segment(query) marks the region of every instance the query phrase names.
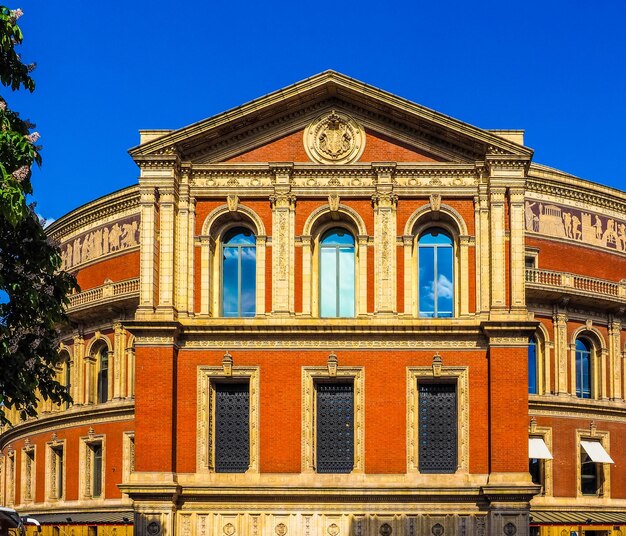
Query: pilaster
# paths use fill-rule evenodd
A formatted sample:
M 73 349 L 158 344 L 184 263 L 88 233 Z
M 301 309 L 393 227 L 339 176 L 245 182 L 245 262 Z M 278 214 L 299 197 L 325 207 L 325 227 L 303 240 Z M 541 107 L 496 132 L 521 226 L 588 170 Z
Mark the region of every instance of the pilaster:
M 375 168 L 378 173 L 377 186 L 377 191 L 372 197 L 374 209 L 374 252 L 376 265 L 374 286 L 375 294 L 375 313 L 396 313 L 396 233 L 396 218 L 397 196 L 393 193 L 392 176 L 394 166 L 390 164 L 384 167 L 380 166 Z
M 568 318 L 566 313 L 557 310 L 553 315 L 553 327 L 554 331 L 553 335 L 555 356 L 555 381 L 557 394 L 563 396 L 567 395 L 571 392 L 568 386 L 567 380 L 568 374 L 568 354 L 567 331 L 567 324 Z
M 173 318 L 174 312 L 174 301 L 175 277 L 174 270 L 175 254 L 174 250 L 175 242 L 175 223 L 178 200 L 178 189 L 172 186 L 159 188 L 160 199 L 159 204 L 159 284 L 158 288 L 159 298 L 156 312 L 160 317 Z
M 491 186 L 489 190 L 490 220 L 491 270 L 490 276 L 491 282 L 491 293 L 490 308 L 492 311 L 506 309 L 506 276 L 505 267 L 506 263 L 505 234 L 505 197 L 506 189 L 503 187 L 495 187 Z
M 476 258 L 479 289 L 477 311 L 486 313 L 489 309 L 491 291 L 490 266 L 491 251 L 490 236 L 490 221 L 489 198 L 486 184 L 479 185 L 478 207 L 479 213 L 479 220 L 477 248 Z
M 272 209 L 272 265 L 273 285 L 272 314 L 279 315 L 290 315 L 294 313 L 294 280 L 295 246 L 294 234 L 295 224 L 295 196 L 290 193 L 291 187 L 291 172 L 293 168 L 293 163 L 278 163 L 271 166 L 274 174 L 274 193 L 270 198 Z
M 608 328 L 608 338 L 609 342 L 608 346 L 609 358 L 609 368 L 611 372 L 611 398 L 614 400 L 623 400 L 622 383 L 622 363 L 621 338 L 622 322 L 613 318 L 609 323 Z
M 125 344 L 126 333 L 120 321 L 113 322 L 114 335 L 113 356 L 113 372 L 112 399 L 118 399 L 122 398 L 122 390 L 126 375 L 125 356 L 126 342 Z
M 158 256 L 156 235 L 157 217 L 157 193 L 156 188 L 149 186 L 140 187 L 140 208 L 141 212 L 140 235 L 140 299 L 136 316 L 149 315 L 154 312 L 156 290 L 157 286 L 157 269 L 156 260 Z
M 510 240 L 510 255 L 511 309 L 525 309 L 525 247 L 524 210 L 525 188 L 519 184 L 514 188 L 509 188 L 509 195 L 510 207 L 509 218 Z
M 189 185 L 190 167 L 184 167 L 181 171 L 180 185 L 178 191 L 178 210 L 175 215 L 176 222 L 175 229 L 174 258 L 175 288 L 174 305 L 178 313 L 188 317 L 193 308 L 189 309 L 190 301 L 188 297 L 189 291 L 193 289 L 193 285 L 189 285 L 190 272 L 193 273 L 193 235 L 189 233 L 190 217 L 190 207 L 192 212 L 194 203 L 190 200 Z
M 75 333 L 73 340 L 74 376 L 72 379 L 72 395 L 74 405 L 82 405 L 86 403 L 85 394 L 85 370 L 86 364 L 84 360 L 85 354 L 85 342 L 81 333 Z

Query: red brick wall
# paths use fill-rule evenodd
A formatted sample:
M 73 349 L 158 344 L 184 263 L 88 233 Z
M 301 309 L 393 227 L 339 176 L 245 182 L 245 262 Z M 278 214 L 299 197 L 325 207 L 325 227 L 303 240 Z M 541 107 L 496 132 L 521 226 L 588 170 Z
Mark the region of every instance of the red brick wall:
M 139 277 L 139 268 L 140 264 L 139 257 L 139 251 L 138 250 L 101 261 L 86 267 L 79 270 L 77 275 L 77 279 L 80 289 L 84 291 L 104 284 L 105 279 L 109 279 L 114 282 L 132 278 Z
M 325 366 L 329 352 L 309 350 L 255 351 L 231 350 L 235 366 L 260 366 L 260 471 L 269 473 L 274 472 L 298 473 L 301 469 L 301 406 L 302 394 L 301 375 L 303 366 Z M 339 366 L 363 366 L 365 381 L 365 470 L 369 473 L 406 473 L 406 366 L 431 366 L 433 352 L 401 351 L 387 352 L 379 350 L 365 351 L 338 351 Z M 177 411 L 177 448 L 176 463 L 178 472 L 195 472 L 196 419 L 197 411 L 195 389 L 190 397 L 189 387 L 197 384 L 197 369 L 199 365 L 220 366 L 224 351 L 181 350 L 179 354 L 177 381 L 179 396 Z M 470 473 L 488 473 L 488 410 L 487 361 L 484 352 L 444 352 L 442 353 L 445 366 L 470 365 Z M 522 418 L 522 431 L 526 439 L 527 418 Z M 500 429 L 510 431 L 504 420 L 497 424 Z M 138 411 L 136 421 L 142 420 Z M 524 465 L 526 471 L 528 461 L 526 457 Z
M 225 161 L 230 163 L 247 162 L 311 162 L 305 151 L 303 140 L 304 131 L 302 130 L 282 137 L 266 145 L 251 150 Z M 381 134 L 366 130 L 366 143 L 364 151 L 359 161 L 364 162 L 390 161 L 407 162 L 426 162 L 442 160 L 434 156 L 418 151 L 411 147 Z

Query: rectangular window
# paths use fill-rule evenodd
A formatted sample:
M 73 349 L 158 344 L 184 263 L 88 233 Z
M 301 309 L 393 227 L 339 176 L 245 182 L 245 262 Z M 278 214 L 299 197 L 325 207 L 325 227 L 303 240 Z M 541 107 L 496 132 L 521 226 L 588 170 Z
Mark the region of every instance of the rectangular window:
M 60 445 L 58 446 L 51 446 L 49 452 L 49 465 L 48 478 L 50 479 L 49 486 L 49 498 L 53 500 L 59 500 L 63 499 L 64 491 L 64 447 Z
M 419 469 L 420 473 L 454 473 L 457 469 L 457 404 L 456 383 L 435 383 L 425 382 L 418 385 L 419 397 Z
M 354 387 L 352 382 L 318 382 L 316 386 L 316 404 L 317 412 L 316 435 L 316 465 L 318 473 L 350 473 L 354 467 Z
M 592 495 L 594 496 L 601 495 L 602 473 L 602 466 L 594 462 L 584 450 L 581 450 L 581 493 L 584 495 Z
M 215 471 L 223 473 L 244 473 L 250 468 L 250 397 L 249 382 L 236 383 L 224 382 L 214 384 L 215 394 L 215 406 L 214 411 L 215 427 Z
M 102 496 L 102 469 L 103 465 L 102 460 L 102 443 L 96 443 L 90 446 L 92 461 L 92 497 L 97 498 Z
M 22 478 L 22 492 L 23 502 L 30 502 L 34 500 L 35 486 L 35 451 L 32 446 L 27 449 L 23 449 L 22 454 L 23 471 Z

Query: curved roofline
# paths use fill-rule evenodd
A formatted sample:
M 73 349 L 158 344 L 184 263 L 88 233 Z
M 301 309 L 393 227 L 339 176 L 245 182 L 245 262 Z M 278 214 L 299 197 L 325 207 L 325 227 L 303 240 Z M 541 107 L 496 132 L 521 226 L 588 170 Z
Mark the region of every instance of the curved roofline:
M 94 212 L 94 209 L 102 209 L 108 207 L 135 197 L 139 200 L 139 184 L 134 184 L 109 193 L 83 204 L 60 217 L 52 223 L 46 228 L 46 232 L 52 237 L 58 240 L 60 236 L 69 232 L 68 228 L 74 222 L 80 218 Z

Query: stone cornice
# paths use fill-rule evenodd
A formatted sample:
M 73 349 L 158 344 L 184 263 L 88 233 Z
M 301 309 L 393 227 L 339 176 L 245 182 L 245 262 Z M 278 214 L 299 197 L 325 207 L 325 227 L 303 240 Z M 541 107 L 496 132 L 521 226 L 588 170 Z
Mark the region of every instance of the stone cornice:
M 534 416 L 561 417 L 571 419 L 571 418 L 626 422 L 626 402 L 620 401 L 582 399 L 572 396 L 539 395 L 529 395 L 529 415 Z
M 134 185 L 117 191 L 80 206 L 52 223 L 46 230 L 49 236 L 58 241 L 61 241 L 65 237 L 73 232 L 94 222 L 105 220 L 105 218 L 118 214 L 125 214 L 135 209 L 139 213 L 139 185 Z
M 579 178 L 561 171 L 533 163 L 530 167 L 527 182 L 527 194 L 537 193 L 543 194 L 566 200 L 582 202 L 586 205 L 610 209 L 622 214 L 626 215 L 626 192 L 611 188 Z
M 212 145 L 223 143 L 230 146 L 261 124 L 272 125 L 272 121 L 281 121 L 281 117 L 298 102 L 298 109 L 295 114 L 311 115 L 318 104 L 338 98 L 350 112 L 352 107 L 362 110 L 360 115 L 377 122 L 382 119 L 393 122 L 396 130 L 412 130 L 411 137 L 423 139 L 427 143 L 444 147 L 448 145 L 456 151 L 466 152 L 465 158 L 474 159 L 478 155 L 497 150 L 502 153 L 532 156 L 532 150 L 505 139 L 495 134 L 472 126 L 437 112 L 332 71 L 328 71 L 213 117 L 172 132 L 133 148 L 129 152 L 134 159 L 147 155 L 174 151 L 176 147 L 185 145 L 191 149 L 202 138 Z
M 103 404 L 79 406 L 73 406 L 68 410 L 60 411 L 42 415 L 37 418 L 28 420 L 17 424 L 10 428 L 6 428 L 0 436 L 0 451 L 9 443 L 25 437 L 43 433 L 56 431 L 66 428 L 106 423 L 134 419 L 134 400 L 113 401 Z

